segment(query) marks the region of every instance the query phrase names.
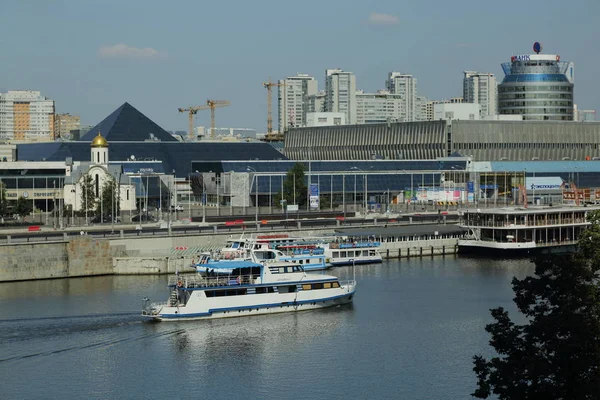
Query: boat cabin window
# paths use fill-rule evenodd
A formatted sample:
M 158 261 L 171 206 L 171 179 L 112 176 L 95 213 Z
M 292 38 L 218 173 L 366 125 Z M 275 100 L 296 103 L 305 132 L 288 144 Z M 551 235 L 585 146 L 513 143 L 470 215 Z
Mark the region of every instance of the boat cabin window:
M 321 289 L 338 288 L 340 287 L 339 282 L 335 281 L 333 282 L 316 283 L 308 284 L 302 284 L 302 290 L 316 290 Z
M 205 295 L 210 298 L 215 297 L 231 296 L 246 295 L 247 293 L 247 289 L 245 288 L 242 288 L 238 289 L 216 290 L 209 290 L 205 291 Z
M 273 293 L 275 292 L 274 287 L 268 287 L 262 286 L 264 287 L 256 287 L 255 292 L 256 294 Z
M 279 293 L 291 293 L 296 292 L 297 286 L 295 285 L 287 285 L 283 286 L 278 286 L 277 288 Z

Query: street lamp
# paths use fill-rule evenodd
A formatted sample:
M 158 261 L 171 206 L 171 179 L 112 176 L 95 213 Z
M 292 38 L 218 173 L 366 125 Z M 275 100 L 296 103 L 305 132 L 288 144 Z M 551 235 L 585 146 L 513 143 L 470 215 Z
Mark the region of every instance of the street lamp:
M 257 227 L 258 225 L 258 177 L 256 174 L 257 172 L 253 167 L 247 166 L 246 170 L 252 172 L 252 179 L 250 184 L 250 188 L 251 188 L 254 182 L 255 177 L 256 177 L 255 198 L 255 219 Z M 248 195 L 250 194 L 249 192 Z
M 74 224 L 74 209 L 76 202 L 76 183 L 71 190 L 71 193 L 73 193 L 73 201 L 71 207 L 72 213 L 71 226 L 75 225 Z
M 355 171 L 354 176 L 354 206 L 355 210 L 353 211 L 356 211 L 357 195 L 357 175 Z M 357 167 L 351 167 L 350 170 L 364 172 L 363 170 Z M 366 203 L 366 198 L 365 201 Z M 365 211 L 366 213 L 366 208 Z
M 202 205 L 202 214 L 203 212 L 202 219 L 202 223 L 205 224 L 206 222 L 206 188 L 204 179 L 204 175 L 203 172 L 201 176 L 202 180 L 202 195 L 201 199 Z M 194 171 L 198 174 L 200 174 L 198 170 Z

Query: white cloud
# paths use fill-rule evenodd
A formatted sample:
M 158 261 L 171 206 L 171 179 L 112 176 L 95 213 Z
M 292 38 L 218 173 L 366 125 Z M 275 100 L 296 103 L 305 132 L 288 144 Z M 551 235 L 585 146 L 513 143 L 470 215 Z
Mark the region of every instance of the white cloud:
M 382 25 L 394 25 L 399 23 L 399 18 L 396 16 L 388 14 L 385 14 L 372 12 L 369 17 L 369 23 L 373 24 Z
M 102 58 L 118 58 L 141 59 L 155 59 L 163 57 L 164 54 L 152 48 L 139 48 L 127 45 L 123 43 L 112 45 L 103 45 L 98 51 L 98 56 Z

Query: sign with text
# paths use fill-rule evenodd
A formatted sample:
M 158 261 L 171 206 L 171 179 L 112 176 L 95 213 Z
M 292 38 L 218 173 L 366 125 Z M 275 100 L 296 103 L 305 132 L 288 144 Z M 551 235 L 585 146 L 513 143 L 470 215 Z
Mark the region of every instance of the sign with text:
M 319 209 L 319 188 L 318 184 L 315 184 L 311 183 L 310 186 L 310 194 L 309 201 L 311 210 L 312 209 Z
M 297 212 L 299 210 L 298 205 L 292 204 L 288 205 L 287 206 L 287 211 L 290 212 Z

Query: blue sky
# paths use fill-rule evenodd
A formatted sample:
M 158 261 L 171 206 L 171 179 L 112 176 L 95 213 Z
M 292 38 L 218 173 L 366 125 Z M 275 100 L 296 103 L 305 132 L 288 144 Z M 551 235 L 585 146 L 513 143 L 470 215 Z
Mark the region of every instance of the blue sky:
M 57 111 L 80 115 L 84 124 L 96 124 L 126 100 L 167 130 L 187 130 L 187 116 L 177 112 L 177 108 L 206 103 L 206 98 L 229 100 L 232 106 L 216 110 L 217 126 L 248 127 L 264 131 L 266 126 L 266 91 L 260 84 L 270 76 L 274 81 L 301 72 L 317 77 L 320 88 L 324 88 L 324 71 L 328 68 L 340 68 L 356 73 L 358 88 L 372 92 L 383 87 L 388 72 L 394 70 L 415 75 L 418 79 L 418 93 L 434 100 L 462 95 L 462 70 L 493 72 L 502 79 L 500 63 L 509 61 L 512 54 L 528 54 L 535 40 L 542 42 L 546 53 L 560 54 L 562 59 L 575 62 L 575 98 L 579 107 L 600 109 L 598 80 L 594 73 L 600 63 L 600 54 L 594 45 L 600 33 L 597 17 L 600 13 L 600 3 L 596 0 L 538 0 L 493 2 L 469 0 L 439 1 L 403 1 L 383 0 L 364 2 L 307 0 L 294 2 L 263 0 L 247 1 L 56 0 L 4 1 L 0 6 L 0 91 L 15 89 L 39 90 L 56 101 Z M 198 113 L 197 125 L 210 125 L 210 112 Z M 274 113 L 276 118 L 276 96 L 274 92 Z

